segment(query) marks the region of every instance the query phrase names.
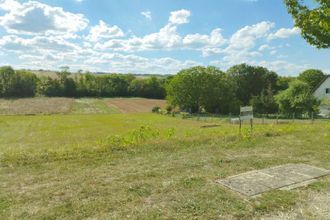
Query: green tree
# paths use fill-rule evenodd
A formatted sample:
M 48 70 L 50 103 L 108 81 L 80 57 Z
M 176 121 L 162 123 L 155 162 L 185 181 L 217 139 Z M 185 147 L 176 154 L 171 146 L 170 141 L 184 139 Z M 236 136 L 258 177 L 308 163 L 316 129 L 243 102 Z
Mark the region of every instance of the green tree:
M 50 97 L 61 96 L 63 95 L 63 91 L 62 90 L 61 85 L 58 79 L 54 79 L 50 77 L 43 76 L 39 78 L 39 83 L 38 81 L 37 90 L 38 94 Z
M 8 66 L 2 66 L 4 67 L 0 67 L 0 96 L 5 97 L 11 96 L 10 95 L 11 91 L 14 83 L 15 73 L 14 69 L 12 67 Z
M 293 82 L 292 82 L 287 90 L 280 92 L 275 98 L 279 106 L 280 111 L 285 114 L 293 114 L 293 113 L 298 116 L 299 115 L 306 113 L 310 114 L 318 111 L 318 108 L 320 104 L 320 101 L 315 98 L 311 92 L 310 87 L 307 83 L 297 80 Z
M 293 17 L 295 22 L 295 26 L 300 28 L 302 36 L 312 45 L 316 46 L 318 48 L 329 48 L 330 46 L 330 0 L 315 0 L 319 7 L 314 8 L 310 10 L 307 6 L 303 5 L 303 0 L 284 0 L 289 12 Z
M 16 97 L 31 97 L 35 96 L 38 79 L 36 75 L 30 72 L 22 70 L 18 70 L 15 74 L 11 90 L 10 95 Z
M 277 79 L 278 77 L 276 73 L 269 70 L 263 67 L 258 67 L 252 66 L 245 64 L 239 64 L 241 65 L 236 65 L 228 69 L 227 73 L 233 78 L 236 84 L 236 95 L 242 104 L 243 105 L 249 105 L 250 101 L 253 96 L 260 96 L 264 90 L 271 91 L 271 93 L 275 93 Z
M 316 88 L 325 77 L 325 74 L 320 70 L 312 69 L 308 69 L 310 70 L 306 70 L 299 75 L 298 78 L 300 80 L 307 83 L 310 87 L 312 90 Z
M 201 66 L 183 70 L 168 81 L 166 88 L 168 101 L 173 106 L 178 106 L 184 110 L 190 110 L 193 112 L 198 112 L 202 109 L 204 109 L 208 112 L 228 113 L 231 111 L 237 111 L 238 107 L 235 97 L 235 85 L 229 76 L 215 67 L 199 67 Z

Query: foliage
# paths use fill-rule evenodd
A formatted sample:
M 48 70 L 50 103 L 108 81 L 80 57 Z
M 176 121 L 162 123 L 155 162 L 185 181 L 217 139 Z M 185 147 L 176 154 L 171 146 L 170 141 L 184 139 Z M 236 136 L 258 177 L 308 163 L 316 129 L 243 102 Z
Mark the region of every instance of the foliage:
M 25 71 L 16 71 L 16 72 L 9 66 L 5 66 L 0 68 L 0 97 L 31 97 L 35 95 L 36 91 L 36 85 L 38 80 L 36 76 L 33 74 L 29 72 Z
M 161 109 L 159 106 L 156 106 L 152 108 L 152 112 L 155 113 L 160 113 Z
M 290 114 L 294 113 L 296 115 L 300 115 L 304 113 L 308 113 L 310 114 L 318 111 L 318 106 L 319 108 L 320 103 L 312 94 L 309 86 L 307 83 L 297 80 L 293 82 L 292 82 L 287 90 L 281 92 L 276 96 L 276 100 L 279 106 L 279 108 L 281 112 L 286 114 Z
M 278 110 L 278 106 L 273 95 L 269 93 L 265 92 L 261 92 L 263 93 L 259 96 L 253 96 L 250 102 L 250 105 L 254 106 L 253 107 L 254 112 L 262 114 L 272 114 L 277 112 Z
M 320 70 L 313 69 L 309 69 L 304 71 L 298 76 L 298 79 L 302 81 L 307 83 L 310 86 L 311 90 L 315 89 L 325 77 L 325 74 Z
M 107 145 L 114 149 L 130 147 L 139 145 L 150 139 L 158 137 L 160 134 L 159 130 L 152 128 L 151 127 L 146 125 L 142 125 L 137 129 L 135 129 L 131 131 L 126 135 L 122 136 L 118 135 L 113 135 L 108 137 L 107 140 Z
M 236 95 L 240 102 L 244 105 L 248 105 L 252 96 L 260 96 L 264 90 L 268 90 L 272 92 L 270 93 L 275 93 L 277 79 L 278 77 L 276 73 L 269 70 L 263 67 L 258 67 L 252 66 L 245 64 L 239 64 L 241 65 L 236 65 L 228 69 L 227 73 L 234 79 L 236 86 L 237 90 L 236 91 Z
M 329 48 L 330 46 L 330 0 L 314 0 L 318 3 L 319 7 L 311 9 L 301 3 L 304 1 L 294 0 L 284 0 L 289 12 L 293 17 L 295 21 L 295 25 L 301 29 L 301 33 L 304 38 L 312 45 L 316 46 L 318 48 Z
M 160 99 L 165 97 L 165 94 L 164 81 L 155 77 L 149 77 L 151 78 L 141 79 L 134 79 L 130 84 L 128 89 L 130 94 L 140 97 L 151 98 Z
M 203 108 L 208 112 L 229 113 L 230 111 L 234 111 L 237 106 L 235 95 L 235 87 L 233 82 L 228 75 L 214 67 L 193 67 L 193 68 L 182 70 L 167 83 L 167 98 L 172 106 L 179 106 L 183 110 L 191 112 L 199 112 Z

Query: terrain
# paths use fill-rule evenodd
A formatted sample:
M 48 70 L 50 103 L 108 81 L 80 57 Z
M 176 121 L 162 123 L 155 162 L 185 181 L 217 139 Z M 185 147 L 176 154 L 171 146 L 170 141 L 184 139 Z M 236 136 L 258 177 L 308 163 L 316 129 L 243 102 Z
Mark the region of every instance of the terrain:
M 228 118 L 222 117 L 184 119 L 167 115 L 153 114 L 146 108 L 142 114 L 136 99 L 80 99 L 38 98 L 28 101 L 24 99 L 0 101 L 0 216 L 4 219 L 80 219 L 84 218 L 109 219 L 278 219 L 288 218 L 329 219 L 329 211 L 330 177 L 323 177 L 317 182 L 307 186 L 288 191 L 275 190 L 254 198 L 248 198 L 216 183 L 217 179 L 226 177 L 252 170 L 290 163 L 303 163 L 330 169 L 330 120 L 300 121 L 282 121 L 278 124 L 270 120 L 263 123 L 257 119 L 252 133 L 247 124 L 243 124 L 243 132 L 239 133 L 238 125 L 229 123 Z M 142 105 L 155 105 L 153 101 L 141 99 Z

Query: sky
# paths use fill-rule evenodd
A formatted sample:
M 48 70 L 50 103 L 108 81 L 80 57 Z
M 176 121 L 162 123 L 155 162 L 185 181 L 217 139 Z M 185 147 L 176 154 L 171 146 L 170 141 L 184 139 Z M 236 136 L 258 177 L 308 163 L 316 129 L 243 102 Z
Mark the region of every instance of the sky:
M 306 69 L 313 68 L 320 69 L 330 75 L 330 49 L 317 49 L 309 44 L 301 37 L 299 28 L 294 27 L 293 19 L 288 13 L 282 0 L 48 0 L 32 1 L 0 0 L 0 65 L 10 65 L 16 68 L 57 70 L 62 66 L 68 66 L 73 71 L 79 70 L 97 72 L 138 73 L 143 74 L 174 74 L 182 69 L 200 65 L 206 66 L 213 65 L 225 71 L 231 66 L 242 63 L 262 66 L 274 71 L 281 75 L 294 76 Z

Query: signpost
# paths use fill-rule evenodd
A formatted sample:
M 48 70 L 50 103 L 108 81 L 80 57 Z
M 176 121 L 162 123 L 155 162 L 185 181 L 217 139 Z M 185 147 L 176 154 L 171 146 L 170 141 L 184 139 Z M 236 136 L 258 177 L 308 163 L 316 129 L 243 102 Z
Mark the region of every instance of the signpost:
M 242 123 L 244 120 L 248 120 L 250 121 L 251 133 L 253 129 L 253 107 L 251 106 L 244 106 L 246 107 L 241 107 L 240 110 L 240 118 L 239 116 L 240 122 L 240 133 L 241 131 Z

